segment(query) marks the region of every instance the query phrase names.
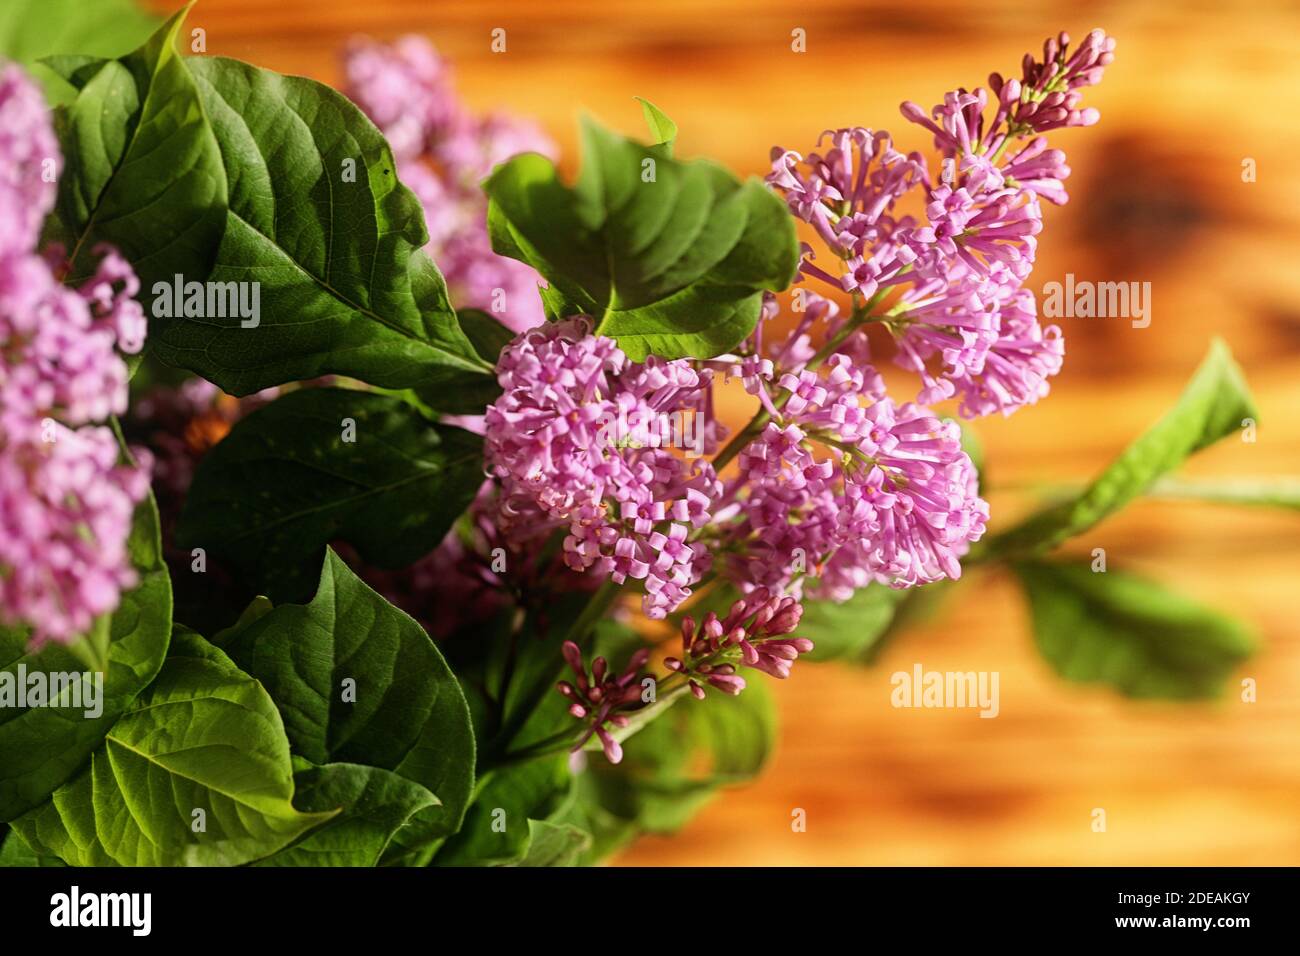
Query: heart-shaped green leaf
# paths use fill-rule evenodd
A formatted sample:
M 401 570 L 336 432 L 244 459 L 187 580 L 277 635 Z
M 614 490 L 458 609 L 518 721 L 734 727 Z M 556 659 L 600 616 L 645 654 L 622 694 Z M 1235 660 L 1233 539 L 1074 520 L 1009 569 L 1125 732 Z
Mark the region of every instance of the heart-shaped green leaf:
M 178 273 L 200 280 L 209 272 L 225 226 L 227 182 L 216 140 L 204 112 L 194 80 L 174 46 L 184 18 L 184 11 L 173 16 L 137 51 L 114 61 L 78 58 L 83 70 L 68 75 L 80 89 L 76 97 L 59 115 L 58 127 L 66 165 L 59 183 L 53 238 L 63 243 L 70 262 L 68 281 L 77 282 L 95 272 L 101 243 L 110 243 L 124 254 L 141 280 L 143 292 Z M 73 61 L 62 59 L 64 69 Z
M 441 805 L 422 809 L 403 836 L 428 841 L 456 832 L 473 788 L 475 746 L 468 708 L 457 680 L 422 627 L 365 585 L 332 550 L 328 550 L 315 597 L 306 605 L 285 604 L 225 634 L 223 647 L 231 657 L 264 685 L 280 709 L 293 750 L 316 765 L 334 761 L 358 763 L 390 770 L 428 789 Z
M 322 767 L 308 766 L 295 774 L 295 807 L 306 812 L 339 811 L 337 816 L 309 833 L 295 844 L 254 865 L 262 866 L 375 866 L 396 832 L 421 810 L 438 805 L 438 801 L 427 789 L 395 773 L 375 767 L 333 762 Z
M 103 672 L 102 698 L 97 716 L 88 716 L 87 697 L 81 696 L 83 706 L 33 707 L 0 706 L 0 820 L 10 820 L 35 806 L 79 770 L 113 725 L 162 667 L 171 631 L 172 595 L 168 572 L 162 556 L 157 506 L 151 495 L 137 509 L 127 549 L 139 577 L 137 587 L 126 593 L 108 625 L 107 669 Z M 29 679 L 38 671 L 47 676 L 80 674 L 85 669 L 83 661 L 62 645 L 50 644 L 35 655 L 27 653 L 27 632 L 0 629 L 0 671 L 15 679 L 22 664 Z M 74 700 L 71 687 L 62 696 L 69 703 Z
M 238 865 L 268 856 L 330 818 L 335 812 L 301 813 L 292 806 L 293 784 L 288 741 L 278 712 L 260 683 L 238 670 L 225 655 L 198 636 L 178 629 L 160 675 L 111 729 L 83 772 L 54 792 L 50 800 L 12 823 L 36 855 L 54 855 L 75 866 Z
M 484 185 L 490 198 L 489 227 L 495 251 L 533 265 L 551 285 L 543 294 L 551 318 L 580 314 L 592 317 L 598 333 L 616 338 L 627 355 L 639 360 L 652 353 L 668 358 L 713 356 L 734 347 L 755 327 L 764 290 L 779 291 L 791 283 L 799 260 L 793 221 L 778 198 L 756 179 L 741 183 L 720 167 L 704 161 L 682 162 L 671 158 L 666 144 L 646 146 L 618 136 L 589 121 L 583 127 L 584 169 L 574 189 L 563 185 L 552 162 L 537 154 L 520 154 L 496 169 Z M 653 110 L 656 139 L 671 131 L 661 112 Z
M 184 506 L 178 536 L 185 547 L 204 547 L 236 568 L 262 593 L 277 601 L 306 599 L 317 580 L 325 544 L 341 539 L 353 544 L 368 562 L 383 567 L 402 567 L 433 550 L 474 497 L 483 480 L 481 438 L 461 429 L 430 423 L 396 397 L 362 391 L 323 388 L 292 391 L 243 419 L 202 461 Z
M 428 238 L 419 201 L 397 178 L 392 153 L 379 131 L 349 100 L 323 84 L 216 57 L 189 60 L 230 184 L 225 230 L 211 275 L 193 277 L 215 283 L 258 284 L 258 316 L 176 315 L 158 322 L 151 346 L 163 361 L 193 370 L 235 395 L 331 373 L 351 376 L 378 386 L 440 388 L 470 409 L 493 384 L 489 366 L 479 358 L 457 322 L 440 273 L 422 249 Z
M 1036 641 L 1044 657 L 1061 677 L 1073 681 L 1106 683 L 1132 697 L 1185 699 L 1217 696 L 1230 670 L 1253 653 L 1256 643 L 1245 626 L 1146 579 L 1114 570 L 1094 573 L 1088 563 L 1041 560 L 1016 563 L 1015 568 L 1029 596 Z

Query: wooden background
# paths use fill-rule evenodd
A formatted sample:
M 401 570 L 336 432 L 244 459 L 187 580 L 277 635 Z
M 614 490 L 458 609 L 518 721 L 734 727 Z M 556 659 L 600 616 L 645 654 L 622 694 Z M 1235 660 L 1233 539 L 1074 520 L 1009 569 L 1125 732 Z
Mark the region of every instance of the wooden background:
M 642 132 L 635 94 L 652 99 L 680 124 L 679 155 L 710 155 L 740 173 L 763 173 L 772 143 L 805 150 L 826 126 L 889 127 L 908 148 L 929 146 L 896 112 L 902 98 L 932 105 L 951 87 L 981 84 L 992 69 L 1015 73 L 1022 54 L 1062 27 L 1079 36 L 1098 24 L 1119 38 L 1118 59 L 1087 101 L 1102 110 L 1102 125 L 1057 136 L 1074 169 L 1071 205 L 1049 209 L 1033 286 L 1064 278 L 1152 282 L 1153 324 L 1141 331 L 1118 319 L 1064 319 L 1068 361 L 1049 400 L 1008 420 L 982 421 L 998 521 L 1026 505 L 1017 484 L 1085 478 L 1172 403 L 1214 334 L 1227 338 L 1246 371 L 1262 410 L 1257 443 L 1227 442 L 1196 459 L 1188 473 L 1201 476 L 1280 475 L 1300 471 L 1300 311 L 1295 157 L 1300 153 L 1300 13 L 1294 4 L 1255 2 L 985 2 L 817 0 L 455 3 L 420 0 L 200 0 L 189 22 L 207 30 L 208 51 L 335 83 L 338 50 L 356 32 L 388 40 L 408 30 L 428 35 L 456 63 L 461 91 L 473 105 L 534 115 L 557 140 L 574 169 L 576 116 L 584 109 L 626 132 Z M 805 665 L 776 689 L 783 725 L 777 757 L 761 781 L 721 796 L 678 836 L 643 840 L 621 858 L 631 864 L 1300 864 L 1300 635 L 1296 623 L 1298 514 L 1142 501 L 1088 535 L 1078 548 L 1106 547 L 1112 561 L 1161 579 L 1253 622 L 1267 646 L 1239 675 L 1258 679 L 1258 703 L 1139 704 L 1055 679 L 1033 650 L 1024 608 L 1013 584 L 996 575 L 972 575 L 945 615 L 892 646 L 876 669 Z M 887 675 L 917 662 L 929 669 L 1001 671 L 1001 716 L 985 721 L 969 711 L 894 710 Z M 507 29 L 507 53 L 489 53 L 490 30 Z M 790 52 L 794 27 L 807 30 L 807 53 Z M 791 811 L 807 811 L 807 833 L 790 832 Z M 1090 831 L 1095 807 L 1107 810 L 1108 832 Z M 1242 159 L 1256 160 L 1258 182 L 1242 183 Z

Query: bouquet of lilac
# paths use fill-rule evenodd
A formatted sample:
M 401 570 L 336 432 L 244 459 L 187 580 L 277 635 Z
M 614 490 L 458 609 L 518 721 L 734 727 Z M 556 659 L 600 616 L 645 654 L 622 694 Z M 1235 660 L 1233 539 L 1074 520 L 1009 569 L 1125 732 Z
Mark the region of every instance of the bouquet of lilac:
M 55 55 L 42 61 L 63 101 L 53 119 L 28 73 L 11 63 L 0 74 L 0 740 L 0 863 L 8 865 L 558 865 L 598 861 L 641 833 L 673 831 L 717 788 L 759 772 L 776 730 L 758 672 L 784 680 L 799 660 L 871 660 L 884 642 L 973 565 L 1004 565 L 1023 581 L 1043 654 L 1066 679 L 1106 682 L 1135 697 L 1212 695 L 1254 643 L 1243 625 L 1126 573 L 1047 554 L 1158 484 L 1186 456 L 1253 423 L 1255 407 L 1225 346 L 1216 342 L 1179 403 L 1092 482 L 994 533 L 970 421 L 1042 400 L 1065 359 L 1060 328 L 1041 325 L 1029 283 L 1046 204 L 1064 204 L 1069 167 L 1049 135 L 1100 119 L 1082 100 L 1113 59 L 1115 42 L 1101 31 L 1049 40 L 1019 75 L 901 109 L 923 151 L 904 152 L 887 132 L 861 127 L 810 132 L 804 149 L 773 148 L 766 182 L 674 155 L 675 124 L 645 100 L 646 142 L 584 124 L 582 174 L 570 185 L 556 173 L 554 145 L 530 122 L 470 111 L 457 95 L 449 66 L 425 40 L 358 41 L 346 51 L 346 93 L 221 57 L 179 55 L 180 13 L 132 53 L 106 57 Z M 716 412 L 723 389 L 750 404 L 753 418 L 731 431 Z

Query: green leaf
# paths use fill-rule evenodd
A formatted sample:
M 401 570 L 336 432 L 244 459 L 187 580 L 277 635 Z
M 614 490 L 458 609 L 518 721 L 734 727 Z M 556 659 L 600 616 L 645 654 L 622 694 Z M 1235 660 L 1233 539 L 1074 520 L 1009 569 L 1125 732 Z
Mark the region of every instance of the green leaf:
M 241 572 L 258 591 L 275 601 L 300 600 L 311 594 L 326 543 L 341 539 L 353 544 L 366 562 L 384 568 L 404 567 L 435 548 L 472 500 L 483 480 L 481 438 L 461 429 L 428 422 L 395 396 L 323 387 L 290 392 L 246 417 L 202 460 L 184 507 L 177 536 L 185 547 L 204 547 Z
M 644 117 L 653 139 L 653 145 L 666 147 L 666 155 L 671 156 L 671 151 L 678 134 L 677 124 L 651 102 L 641 97 L 635 97 L 641 105 Z
M 54 855 L 73 865 L 106 866 L 238 865 L 268 856 L 333 816 L 333 812 L 307 814 L 294 810 L 289 748 L 280 716 L 260 683 L 238 670 L 224 654 L 192 633 L 177 630 L 161 674 L 112 728 L 84 771 L 54 792 L 51 799 L 12 824 L 36 854 Z M 204 826 L 195 833 L 196 810 L 203 810 Z
M 65 863 L 56 857 L 36 854 L 17 831 L 10 830 L 0 842 L 0 867 L 67 867 Z
M 1060 676 L 1070 681 L 1107 683 L 1131 697 L 1184 699 L 1217 696 L 1232 669 L 1255 650 L 1255 641 L 1244 625 L 1143 578 L 1112 570 L 1095 574 L 1086 562 L 1028 561 L 1014 565 L 1030 600 L 1035 638 L 1042 654 Z
M 61 69 L 82 62 L 79 94 L 59 117 L 60 140 L 66 163 L 58 185 L 57 220 L 50 235 L 65 246 L 70 263 L 68 280 L 75 283 L 95 273 L 99 244 L 110 243 L 130 261 L 146 294 L 158 280 L 170 283 L 175 273 L 200 281 L 209 272 L 225 225 L 227 184 L 217 144 L 203 111 L 196 84 L 173 47 L 185 15 L 178 12 L 137 51 L 118 60 L 60 59 Z
M 158 509 L 151 495 L 137 507 L 127 549 L 140 580 L 135 588 L 123 595 L 120 605 L 107 624 L 107 663 L 102 685 L 102 714 L 88 718 L 86 706 L 28 707 L 0 706 L 0 820 L 10 820 L 44 801 L 53 791 L 79 770 L 115 722 L 162 668 L 171 631 L 172 595 L 170 581 L 162 554 Z M 69 647 L 50 643 L 36 655 L 27 652 L 27 632 L 0 629 L 0 671 L 17 676 L 19 666 L 24 666 L 29 679 L 37 670 L 48 675 L 79 674 L 85 667 Z M 69 689 L 62 698 L 70 703 L 74 700 Z
M 316 595 L 308 605 L 283 605 L 226 634 L 224 648 L 239 665 L 261 682 L 284 716 L 285 728 L 293 751 L 315 764 L 350 762 L 389 770 L 428 789 L 440 804 L 422 809 L 405 836 L 427 843 L 458 830 L 473 788 L 475 745 L 468 709 L 458 682 L 432 641 L 416 622 L 365 585 L 330 548 L 326 555 Z
M 533 834 L 530 821 L 545 820 L 564 812 L 571 797 L 573 779 L 568 768 L 568 755 L 533 760 L 493 770 L 481 778 L 478 791 L 459 832 L 444 845 L 435 858 L 436 865 L 518 865 L 527 858 Z
M 525 867 L 570 867 L 578 865 L 593 843 L 591 835 L 571 823 L 555 823 L 538 820 L 528 820 L 530 838 L 527 852 L 517 865 Z
M 590 845 L 578 858 L 577 865 L 588 866 L 599 864 L 630 843 L 640 834 L 636 820 L 625 818 L 603 805 L 601 798 L 601 788 L 590 771 L 576 775 L 574 784 L 575 794 L 573 801 L 563 814 L 556 817 L 554 822 L 570 823 L 590 836 Z
M 804 603 L 804 612 L 796 635 L 814 641 L 814 650 L 800 657 L 813 663 L 863 657 L 888 630 L 898 607 L 912 592 L 876 583 L 856 591 L 847 601 L 840 603 L 827 600 L 809 600 Z
M 1118 458 L 1080 494 L 1036 514 L 1023 523 L 993 538 L 988 550 L 995 555 L 1027 555 L 1044 553 L 1089 529 L 1145 491 L 1160 477 L 1178 466 L 1188 456 L 1241 429 L 1245 418 L 1256 418 L 1258 414 L 1239 367 L 1222 341 L 1217 338 L 1174 408 L 1125 449 Z
M 244 328 L 240 317 L 173 317 L 151 335 L 152 347 L 163 361 L 193 370 L 234 395 L 245 395 L 269 386 L 335 373 L 391 389 L 418 386 L 443 393 L 456 410 L 476 410 L 474 390 L 493 385 L 489 367 L 477 356 L 449 304 L 444 279 L 422 249 L 428 238 L 419 201 L 397 178 L 391 149 L 373 124 L 340 93 L 309 79 L 283 76 L 236 61 L 213 57 L 188 61 L 220 148 L 230 187 L 228 218 L 209 282 L 259 282 L 259 325 Z
M 734 697 L 714 693 L 701 702 L 690 699 L 677 704 L 631 739 L 626 746 L 623 762 L 615 766 L 592 758 L 586 771 L 593 788 L 586 795 L 606 813 L 634 824 L 641 832 L 668 833 L 676 831 L 723 786 L 749 781 L 762 770 L 775 744 L 776 720 L 770 695 L 759 681 L 750 681 L 744 692 Z
M 117 56 L 136 47 L 147 38 L 158 21 L 132 0 L 97 0 L 93 4 L 80 0 L 7 0 L 0 7 L 0 57 L 20 63 L 45 85 L 47 99 L 56 102 L 67 98 L 67 86 L 37 61 L 53 54 L 70 51 L 104 57 Z
M 305 812 L 340 811 L 333 819 L 307 834 L 301 841 L 254 865 L 264 866 L 375 866 L 395 833 L 421 810 L 437 806 L 437 798 L 424 787 L 393 772 L 370 766 L 333 762 L 321 767 L 308 767 L 295 774 L 294 806 Z
M 477 354 L 494 367 L 503 348 L 513 340 L 515 334 L 489 313 L 474 309 L 463 309 L 458 314 L 462 327 L 472 343 Z
M 640 361 L 652 353 L 668 358 L 713 356 L 732 348 L 755 328 L 763 290 L 779 291 L 791 283 L 799 260 L 793 222 L 781 201 L 757 179 L 743 183 L 708 161 L 681 162 L 668 157 L 662 147 L 640 145 L 586 121 L 583 128 L 584 169 L 574 189 L 563 185 L 552 162 L 537 154 L 523 154 L 498 167 L 484 184 L 489 196 L 489 229 L 495 251 L 533 265 L 551 285 L 544 295 L 549 316 L 591 315 L 600 334 L 614 337 L 629 356 Z

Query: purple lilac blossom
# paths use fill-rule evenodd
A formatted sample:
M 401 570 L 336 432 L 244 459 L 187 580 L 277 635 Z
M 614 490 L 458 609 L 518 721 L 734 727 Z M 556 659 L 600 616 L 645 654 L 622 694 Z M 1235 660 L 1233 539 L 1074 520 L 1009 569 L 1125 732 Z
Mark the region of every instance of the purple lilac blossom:
M 531 151 L 555 158 L 556 147 L 537 126 L 525 120 L 502 114 L 475 115 L 455 92 L 451 68 L 428 41 L 418 36 L 405 36 L 389 46 L 359 39 L 350 46 L 345 58 L 348 94 L 384 133 L 392 146 L 402 181 L 412 189 L 423 206 L 430 239 L 427 250 L 445 276 L 455 307 L 485 309 L 515 333 L 534 327 L 545 319 L 537 288 L 541 277 L 527 265 L 492 252 L 486 225 L 487 200 L 479 184 L 495 166 L 516 154 Z
M 621 584 L 630 578 L 644 583 L 643 610 L 658 619 L 684 602 L 709 564 L 709 551 L 687 539 L 710 521 L 710 507 L 721 486 L 709 463 L 687 459 L 658 444 L 655 424 L 676 415 L 701 413 L 700 403 L 713 378 L 710 370 L 696 371 L 688 360 L 666 361 L 652 356 L 644 363 L 631 362 L 611 339 L 593 335 L 587 319 L 573 318 L 521 334 L 501 352 L 496 371 L 504 394 L 487 410 L 485 451 L 489 469 L 502 485 L 502 506 L 521 499 L 524 504 L 516 513 L 542 515 L 567 527 L 563 547 L 566 563 L 575 570 L 591 571 Z
M 1046 395 L 1065 353 L 1059 328 L 1039 325 L 1034 295 L 1023 287 L 1036 255 L 1044 201 L 1063 203 L 1069 168 L 1061 151 L 1049 148 L 1043 133 L 1060 127 L 1093 125 L 1099 114 L 1080 105 L 1081 88 L 1096 84 L 1113 57 L 1114 40 L 1094 30 L 1072 54 L 1065 34 L 1046 42 L 1042 63 L 1026 56 L 1021 81 L 990 77 L 991 90 L 953 90 L 928 116 L 912 102 L 901 104 L 904 117 L 932 132 L 941 159 L 937 178 L 921 154 L 898 151 L 888 133 L 859 127 L 825 131 L 808 155 L 774 146 L 769 183 L 819 242 L 803 244 L 798 283 L 820 282 L 852 302 L 848 312 L 804 286 L 795 292 L 796 322 L 779 340 L 766 330 L 780 314 L 776 298 L 766 294 L 755 330 L 733 353 L 675 366 L 674 379 L 685 382 L 690 366 L 704 376 L 674 400 L 710 411 L 714 377 L 738 378 L 761 407 L 753 422 L 716 461 L 718 472 L 735 459 L 735 468 L 724 477 L 698 463 L 699 522 L 675 522 L 666 508 L 625 513 L 637 521 L 623 532 L 610 527 L 607 487 L 637 456 L 591 439 L 603 402 L 617 401 L 628 364 L 614 341 L 593 335 L 581 318 L 521 338 L 504 352 L 497 370 L 506 393 L 486 417 L 488 460 L 505 490 L 588 529 L 565 540 L 581 554 L 593 539 L 614 581 L 654 574 L 645 550 L 650 544 L 668 567 L 679 553 L 720 575 L 745 595 L 724 621 L 712 613 L 697 627 L 689 616 L 682 624 L 683 654 L 664 663 L 699 698 L 707 686 L 734 695 L 746 686 L 737 668 L 746 664 L 782 678 L 812 643 L 792 636 L 806 597 L 845 601 L 864 586 L 907 588 L 961 576 L 961 560 L 983 533 L 989 512 L 957 425 L 927 407 L 952 398 L 964 418 L 1011 412 Z M 632 683 L 640 658 L 609 688 L 604 660 L 588 682 L 576 646 L 566 652 L 581 684 L 559 687 L 614 761 L 621 755 L 605 727 L 641 704 Z M 916 402 L 896 402 L 887 392 L 863 327 L 873 321 L 889 332 L 896 346 L 894 360 L 921 380 Z M 914 195 L 920 216 L 902 214 L 899 203 Z M 686 595 L 674 594 L 656 610 L 674 609 Z M 723 430 L 709 423 L 711 455 Z M 606 691 L 610 696 L 598 711 L 591 705 Z
M 75 289 L 60 283 L 62 250 L 35 251 L 40 228 L 54 201 L 54 172 L 61 163 L 48 112 L 35 86 L 16 65 L 0 68 L 0 626 L 29 628 L 32 650 L 51 640 L 70 644 L 118 606 L 122 593 L 137 582 L 126 546 L 136 505 L 147 495 L 150 459 L 141 452 L 133 463 L 123 461 L 116 435 L 101 422 L 126 410 L 128 372 L 119 352 L 139 352 L 145 335 L 144 312 L 134 298 L 139 282 L 127 262 L 107 245 L 93 250 L 100 257 L 95 275 Z
M 1094 29 L 1072 53 L 1065 33 L 1045 42 L 1042 62 L 1026 55 L 1020 81 L 991 74 L 990 89 L 953 90 L 928 114 L 913 102 L 902 103 L 902 116 L 930 131 L 940 155 L 940 177 L 934 178 L 921 155 L 898 153 L 887 133 L 857 128 L 823 132 L 830 148 L 807 155 L 774 146 L 769 183 L 784 195 L 793 215 L 811 224 L 839 266 L 830 270 L 807 245 L 800 274 L 851 295 L 866 321 L 879 321 L 891 332 L 898 347 L 895 361 L 922 379 L 917 399 L 924 406 L 956 397 L 961 416 L 1007 415 L 1047 394 L 1049 378 L 1060 370 L 1064 347 L 1059 327 L 1040 327 L 1032 294 L 1022 287 L 1033 265 L 1042 219 L 1040 198 L 1060 205 L 1069 199 L 1063 184 L 1070 171 L 1060 149 L 1049 149 L 1043 133 L 1061 127 L 1093 125 L 1100 117 L 1095 109 L 1081 107 L 1082 88 L 1097 84 L 1114 55 L 1115 40 Z M 894 216 L 894 204 L 915 188 L 922 192 L 923 219 Z

